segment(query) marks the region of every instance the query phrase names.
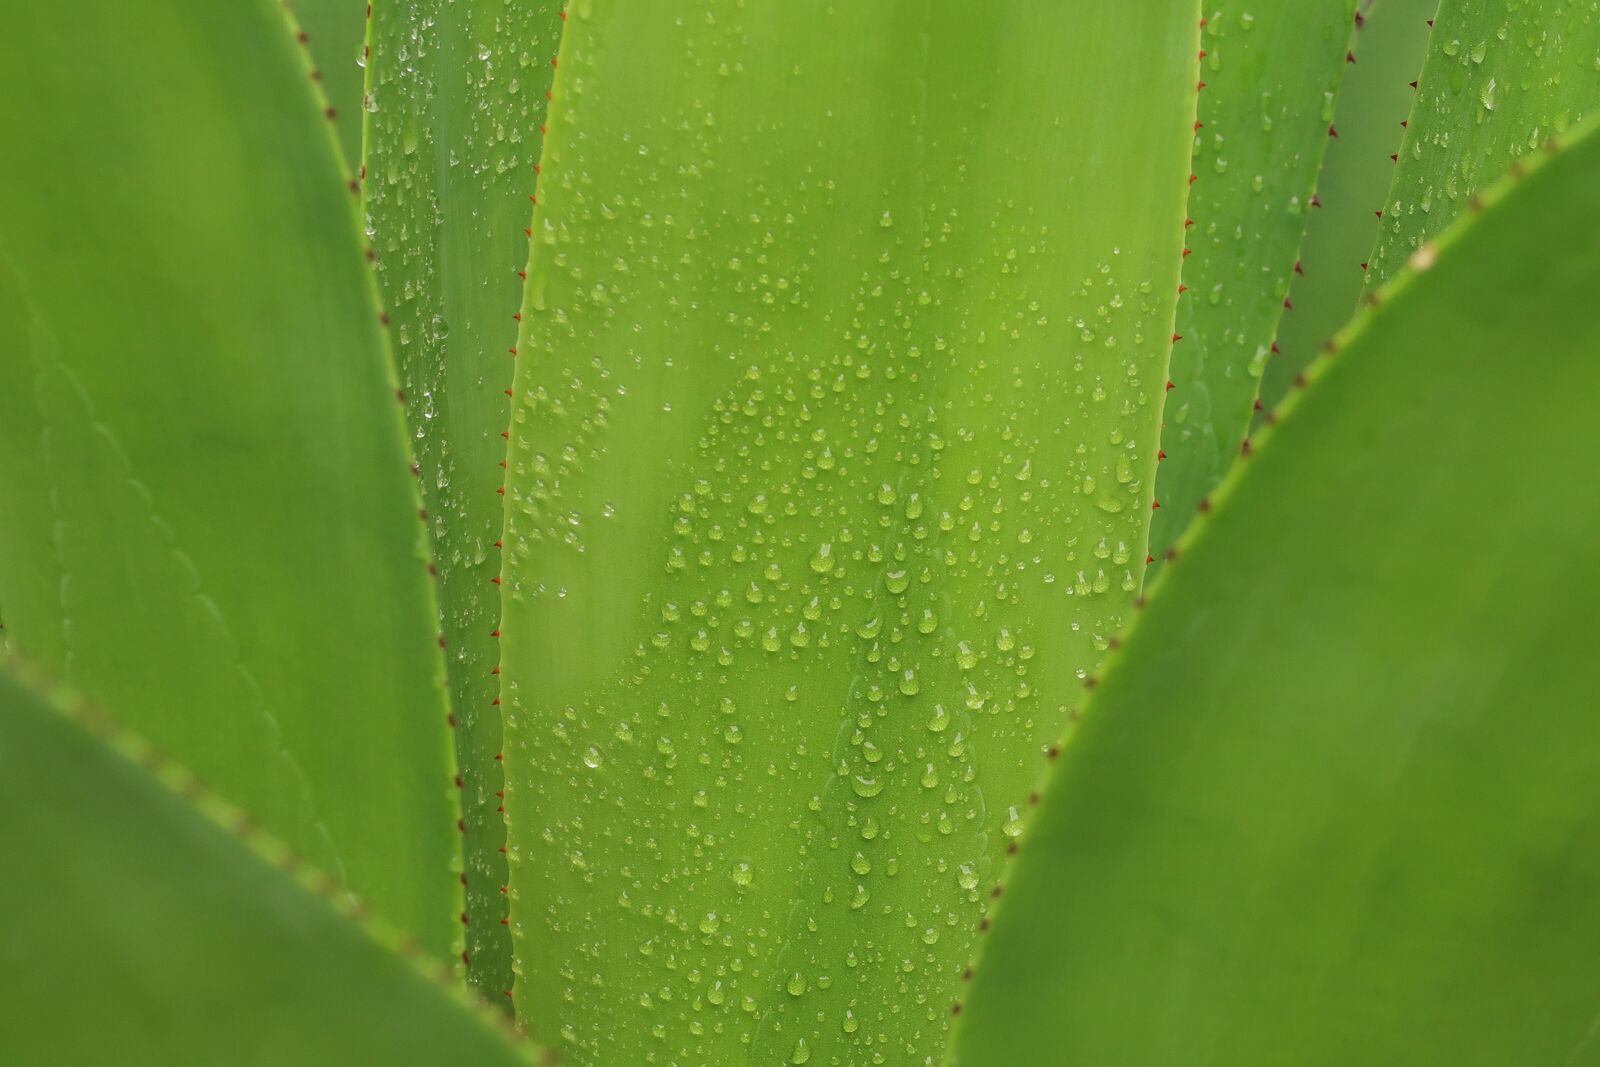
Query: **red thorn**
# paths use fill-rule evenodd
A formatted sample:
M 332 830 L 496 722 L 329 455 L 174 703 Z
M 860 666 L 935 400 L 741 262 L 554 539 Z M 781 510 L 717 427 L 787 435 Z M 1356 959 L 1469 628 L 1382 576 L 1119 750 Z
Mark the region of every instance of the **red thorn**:
M 1181 334 L 1173 333 L 1171 339 L 1173 343 L 1180 341 L 1183 339 Z
M 1384 215 L 1382 210 L 1375 211 L 1375 215 L 1377 218 L 1382 219 Z
M 1271 344 L 1270 351 L 1273 354 L 1279 354 L 1281 351 L 1277 342 L 1273 341 Z
M 1191 174 L 1189 177 L 1188 182 L 1192 185 L 1197 179 L 1197 175 Z
M 1197 58 L 1202 60 L 1206 58 L 1207 52 L 1203 49 L 1198 52 L 1198 56 Z
M 501 702 L 500 698 L 497 695 L 491 702 L 491 706 L 500 706 Z
M 1347 51 L 1346 58 L 1346 64 L 1355 64 L 1357 61 L 1352 51 Z
M 491 583 L 498 585 L 502 584 L 502 580 L 500 576 L 497 575 L 491 578 Z
M 1186 258 L 1190 255 L 1192 250 L 1187 248 L 1182 249 L 1182 258 Z
M 501 635 L 499 628 L 492 630 L 490 636 L 498 639 Z
M 1197 131 L 1203 128 L 1204 124 L 1200 121 L 1196 121 L 1193 126 L 1193 130 Z
M 1153 555 L 1147 554 L 1145 561 L 1147 565 L 1152 564 L 1155 558 Z
M 1161 505 L 1160 505 L 1159 501 L 1152 501 L 1152 510 L 1159 509 Z
M 1203 90 L 1207 87 L 1207 83 L 1203 81 L 1198 81 L 1196 86 L 1197 92 Z
M 1158 461 L 1167 458 L 1167 454 L 1162 450 L 1158 450 Z
M 1283 302 L 1283 307 L 1288 310 L 1293 310 L 1293 306 L 1294 307 L 1290 298 L 1286 297 Z
M 1178 287 L 1178 292 L 1180 295 L 1188 291 L 1188 287 L 1184 284 L 1180 283 Z
M 1368 261 L 1362 261 L 1360 264 L 1362 271 L 1365 272 L 1369 269 Z
M 1304 276 L 1304 273 L 1302 263 L 1301 261 L 1297 260 L 1294 265 L 1293 269 L 1294 273 Z
M 518 349 L 513 346 L 508 349 L 509 354 L 515 357 L 518 353 Z
M 1169 391 L 1175 388 L 1175 384 L 1169 380 L 1166 384 L 1166 389 Z
M 1330 125 L 1328 129 L 1328 134 L 1330 138 L 1338 138 L 1338 133 L 1336 127 Z
M 1320 209 L 1322 207 L 1319 196 L 1313 195 L 1310 202 L 1312 208 Z

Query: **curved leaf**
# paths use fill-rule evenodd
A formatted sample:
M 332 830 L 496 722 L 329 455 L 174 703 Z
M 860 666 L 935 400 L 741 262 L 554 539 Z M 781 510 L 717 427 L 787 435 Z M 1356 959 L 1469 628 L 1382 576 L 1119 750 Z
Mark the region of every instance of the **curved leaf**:
M 1380 212 L 1390 185 L 1439 0 L 1384 0 L 1365 4 L 1353 45 L 1355 61 L 1341 83 L 1335 114 L 1338 137 L 1330 141 L 1316 185 L 1316 207 L 1307 224 L 1300 263 L 1291 290 L 1292 307 L 1279 325 L 1276 349 L 1261 372 L 1260 407 L 1266 412 L 1277 406 L 1323 344 L 1347 323 L 1356 310 L 1378 229 Z
M 1228 468 L 1248 431 L 1259 382 L 1289 290 L 1349 48 L 1356 0 L 1278 0 L 1266 3 L 1213 0 L 1205 5 L 1203 80 L 1191 167 L 1196 179 L 1189 196 L 1187 250 L 1169 378 L 1173 385 L 1164 416 L 1156 496 L 1163 506 L 1153 517 L 1150 539 L 1153 568 Z
M 1592 650 L 1592 607 L 1600 592 L 1600 557 L 1577 546 L 1600 517 L 1600 430 L 1589 410 L 1600 383 L 1600 322 L 1589 296 L 1600 282 L 1600 136 L 1591 132 L 1487 211 L 1420 254 L 1377 311 L 1352 328 L 1338 354 L 1312 365 L 1313 384 L 1219 493 L 1214 511 L 1192 530 L 1100 684 L 1025 839 L 963 1015 L 959 1063 L 1499 1064 L 1600 1062 L 1594 1022 L 1600 996 L 1600 722 L 1592 712 L 1600 665 Z
M 1 424 L 0 590 L 11 642 L 104 704 L 440 955 L 450 954 L 461 912 L 442 671 L 416 496 L 370 277 L 363 266 L 350 191 L 339 174 L 304 60 L 275 3 L 156 0 L 83 13 L 70 5 L 24 5 L 9 14 L 0 96 L 31 103 L 1 113 L 0 308 L 9 308 L 0 384 L 7 406 L 34 405 L 26 418 Z
M 1512 3 L 1502 0 L 1442 0 L 1367 277 L 1369 291 L 1392 277 L 1418 247 L 1462 213 L 1485 184 L 1499 178 L 1515 162 L 1596 110 L 1600 98 L 1600 4 L 1594 0 Z
M 380 0 L 374 5 L 368 74 L 369 146 L 364 187 L 367 227 L 377 250 L 378 275 L 393 324 L 398 362 L 438 567 L 463 808 L 469 981 L 500 1001 L 511 987 L 511 947 L 506 915 L 505 829 L 500 812 L 502 732 L 497 699 L 499 591 L 505 445 L 514 350 L 535 173 L 559 27 L 559 3 Z
M 574 1064 L 929 1061 L 941 1053 L 950 998 L 988 900 L 983 893 L 1073 692 L 1135 595 L 1141 572 L 1180 250 L 1199 32 L 1192 3 L 844 4 L 823 17 L 802 5 L 716 3 L 689 17 L 669 6 L 578 3 L 564 41 L 540 189 L 513 416 L 502 646 L 518 1004 L 538 1033 L 559 1033 Z
M 452 985 L 448 966 L 405 962 L 393 950 L 416 951 L 380 928 L 351 921 L 358 909 L 334 896 L 330 878 L 304 868 L 292 852 L 260 835 L 244 815 L 201 791 L 193 777 L 80 701 L 22 679 L 20 665 L 0 657 L 0 810 L 0 846 L 12 873 L 0 883 L 0 971 L 7 975 L 0 1010 L 7 1060 L 16 1063 L 154 1065 L 217 1063 L 299 1064 L 524 1064 L 534 1061 L 530 1048 L 479 1018 L 489 1011 Z

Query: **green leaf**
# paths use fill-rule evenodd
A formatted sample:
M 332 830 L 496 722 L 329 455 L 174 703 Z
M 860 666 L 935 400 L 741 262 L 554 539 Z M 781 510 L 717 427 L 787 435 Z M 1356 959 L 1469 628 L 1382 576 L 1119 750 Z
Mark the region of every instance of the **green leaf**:
M 500 808 L 502 729 L 497 705 L 499 648 L 492 634 L 498 624 L 504 467 L 513 359 L 536 167 L 560 24 L 559 3 L 380 0 L 374 5 L 368 91 L 370 111 L 364 206 L 389 314 L 438 565 L 465 830 L 468 979 L 498 1001 L 511 989 L 511 940 L 506 918 L 505 830 Z
M 1329 143 L 1316 186 L 1318 207 L 1307 223 L 1299 270 L 1291 288 L 1292 311 L 1285 314 L 1278 331 L 1277 348 L 1262 370 L 1260 405 L 1267 412 L 1276 407 L 1321 347 L 1355 312 L 1378 228 L 1380 211 L 1395 171 L 1395 163 L 1429 38 L 1430 23 L 1440 0 L 1382 0 L 1363 6 L 1363 18 L 1354 37 L 1353 52 L 1357 62 L 1347 70 L 1341 85 L 1335 113 L 1338 136 Z
M 1600 5 L 1591 0 L 1510 4 L 1503 0 L 1442 0 L 1367 277 L 1369 291 L 1394 276 L 1409 255 L 1466 210 L 1474 195 L 1518 161 L 1595 110 L 1600 98 Z
M 345 166 L 353 171 L 362 160 L 362 63 L 367 33 L 365 0 L 283 0 L 300 39 L 309 52 L 315 76 L 334 111 L 334 123 Z
M 1169 377 L 1174 389 L 1166 404 L 1156 496 L 1163 506 L 1152 519 L 1151 554 L 1159 558 L 1176 539 L 1237 454 L 1249 427 L 1259 381 L 1287 296 L 1333 114 L 1333 104 L 1346 65 L 1356 0 L 1214 0 L 1206 4 L 1198 120 L 1191 166 L 1196 179 L 1189 194 L 1186 256 Z
M 1101 682 L 1023 843 L 963 1016 L 959 1063 L 1498 1064 L 1600 1062 L 1594 1026 L 1600 970 L 1600 722 L 1592 711 L 1600 670 L 1592 645 L 1600 558 L 1580 546 L 1600 516 L 1600 434 L 1590 408 L 1600 384 L 1600 318 L 1589 310 L 1600 273 L 1600 136 L 1591 133 L 1535 171 L 1499 204 L 1412 260 L 1424 274 L 1400 276 L 1378 310 L 1351 328 L 1338 354 L 1312 365 L 1313 383 L 1219 493 L 1213 513 L 1193 528 Z
M 452 953 L 461 907 L 442 671 L 416 495 L 371 280 L 363 265 L 354 212 L 302 55 L 274 1 L 154 0 L 84 13 L 71 5 L 22 5 L 6 21 L 10 59 L 0 66 L 0 96 L 30 104 L 2 110 L 0 140 L 19 165 L 0 169 L 0 307 L 6 309 L 0 395 L 25 417 L 1 423 L 0 593 L 11 643 L 105 705 L 441 956 Z
M 951 999 L 988 902 L 986 891 L 1076 688 L 1124 617 L 1140 583 L 1178 271 L 1197 70 L 1198 12 L 1191 2 L 840 5 L 825 15 L 804 5 L 715 3 L 689 17 L 668 6 L 584 0 L 566 28 L 545 151 L 513 412 L 502 648 L 518 1009 L 575 1064 L 926 1061 L 941 1054 Z
M 332 879 L 303 865 L 295 853 L 261 835 L 241 812 L 206 794 L 192 776 L 70 694 L 23 679 L 20 665 L 0 656 L 0 806 L 11 815 L 0 826 L 0 847 L 13 874 L 0 882 L 0 966 L 10 978 L 0 1008 L 7 1058 L 16 1063 L 155 1065 L 213 1063 L 304 1064 L 516 1064 L 533 1062 L 531 1047 L 481 1018 L 498 1016 L 453 984 L 449 966 L 402 960 L 396 950 L 415 956 L 415 945 L 361 919 L 359 904 L 334 893 Z

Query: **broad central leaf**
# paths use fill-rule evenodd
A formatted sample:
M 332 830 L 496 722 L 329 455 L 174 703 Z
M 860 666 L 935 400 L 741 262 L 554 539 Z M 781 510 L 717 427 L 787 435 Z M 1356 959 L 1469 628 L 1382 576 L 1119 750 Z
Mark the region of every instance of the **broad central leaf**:
M 563 43 L 539 188 L 511 435 L 502 655 L 512 907 L 520 1011 L 572 1064 L 933 1062 L 941 1054 L 950 1011 L 1001 861 L 1073 698 L 1138 594 L 1178 277 L 1195 94 L 1198 13 L 1190 2 L 846 5 L 622 5 L 598 0 L 576 4 Z

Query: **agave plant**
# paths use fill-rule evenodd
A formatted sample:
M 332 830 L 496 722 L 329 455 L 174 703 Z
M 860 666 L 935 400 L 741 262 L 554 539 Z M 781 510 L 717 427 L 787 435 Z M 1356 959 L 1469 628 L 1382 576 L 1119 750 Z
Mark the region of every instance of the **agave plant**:
M 1600 381 L 1600 131 L 1600 0 L 1191 0 L 818 3 L 480 0 L 149 0 L 137 5 L 9 4 L 0 82 L 0 588 L 0 856 L 0 1058 L 9 1063 L 1133 1064 L 1600 1063 L 1600 738 L 1591 604 L 1600 598 L 1600 433 L 1589 410 Z

